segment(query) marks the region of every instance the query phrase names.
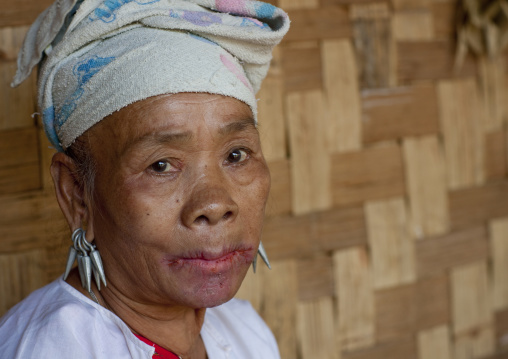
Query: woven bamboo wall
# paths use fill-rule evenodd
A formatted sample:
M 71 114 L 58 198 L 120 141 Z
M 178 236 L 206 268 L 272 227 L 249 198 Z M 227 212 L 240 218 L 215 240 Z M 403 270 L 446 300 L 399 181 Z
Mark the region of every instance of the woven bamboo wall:
M 342 359 L 442 359 L 508 358 L 508 88 L 507 55 L 494 60 L 467 60 L 459 72 L 452 71 L 454 0 L 280 0 L 276 3 L 290 12 L 292 28 L 277 52 L 260 95 L 261 134 L 273 181 L 263 239 L 274 270 L 269 271 L 260 265 L 257 275 L 249 274 L 238 296 L 250 299 L 275 332 L 284 359 L 299 358 Z M 37 119 L 30 116 L 34 112 L 35 78 L 14 91 L 7 87 L 15 71 L 15 55 L 28 25 L 52 0 L 0 1 L 0 286 L 0 315 L 30 292 L 61 275 L 70 235 L 54 198 L 48 167 L 52 155 Z

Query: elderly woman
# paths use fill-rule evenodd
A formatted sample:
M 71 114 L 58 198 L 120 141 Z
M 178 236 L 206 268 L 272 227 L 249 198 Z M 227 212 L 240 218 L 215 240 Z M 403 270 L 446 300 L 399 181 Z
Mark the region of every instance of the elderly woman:
M 39 17 L 28 33 L 19 58 L 14 86 L 24 80 L 39 63 L 39 102 L 46 134 L 57 150 L 51 166 L 57 198 L 73 236 L 64 277 L 36 291 L 6 314 L 0 322 L 1 358 L 278 358 L 274 336 L 248 303 L 233 299 L 250 265 L 255 265 L 258 252 L 268 265 L 260 239 L 265 204 L 270 186 L 269 172 L 262 153 L 256 125 L 256 93 L 268 69 L 272 49 L 289 29 L 287 14 L 271 5 L 253 1 L 235 0 L 58 0 Z

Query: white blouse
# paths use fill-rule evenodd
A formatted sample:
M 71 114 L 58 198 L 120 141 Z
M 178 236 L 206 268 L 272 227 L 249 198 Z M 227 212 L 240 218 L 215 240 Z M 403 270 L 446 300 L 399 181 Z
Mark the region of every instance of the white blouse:
M 35 292 L 11 309 L 0 321 L 0 348 L 1 358 L 18 359 L 57 359 L 61 358 L 86 359 L 94 358 L 115 359 L 151 359 L 155 349 L 136 338 L 123 321 L 113 313 L 87 298 L 60 278 Z M 247 359 L 251 358 L 280 359 L 276 342 L 271 331 L 247 301 L 234 299 L 218 307 L 207 309 L 201 333 L 209 359 Z

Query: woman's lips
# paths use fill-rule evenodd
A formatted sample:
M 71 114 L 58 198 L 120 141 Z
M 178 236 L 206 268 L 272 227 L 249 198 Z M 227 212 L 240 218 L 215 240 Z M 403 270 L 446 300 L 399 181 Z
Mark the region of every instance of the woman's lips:
M 176 258 L 166 259 L 166 262 L 169 267 L 178 268 L 194 268 L 199 269 L 205 272 L 214 273 L 222 273 L 232 268 L 235 264 L 246 263 L 250 264 L 253 260 L 255 251 L 251 248 L 246 249 L 225 250 L 218 253 L 203 251 L 205 252 L 198 252 L 182 256 Z

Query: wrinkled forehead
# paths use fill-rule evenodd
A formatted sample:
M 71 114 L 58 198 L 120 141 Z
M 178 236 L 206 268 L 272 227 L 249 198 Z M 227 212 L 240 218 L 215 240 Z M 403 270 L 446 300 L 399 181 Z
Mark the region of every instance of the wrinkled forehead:
M 178 93 L 180 94 L 161 95 L 138 101 L 110 115 L 87 131 L 83 136 L 97 149 L 101 148 L 120 156 L 130 149 L 149 144 L 163 143 L 182 144 L 197 136 L 202 132 L 207 132 L 216 137 L 223 137 L 231 133 L 245 131 L 257 134 L 256 124 L 251 108 L 243 102 L 231 97 L 205 93 Z

